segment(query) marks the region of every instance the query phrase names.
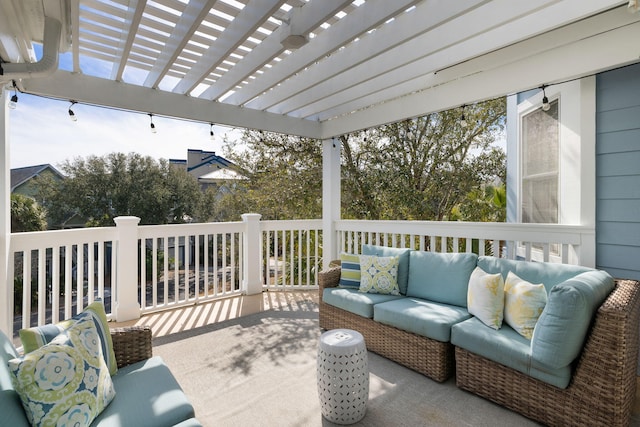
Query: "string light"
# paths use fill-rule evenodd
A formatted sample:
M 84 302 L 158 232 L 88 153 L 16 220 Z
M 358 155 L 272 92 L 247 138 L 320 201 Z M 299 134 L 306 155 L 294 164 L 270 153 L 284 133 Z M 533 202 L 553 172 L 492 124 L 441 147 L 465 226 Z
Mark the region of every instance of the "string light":
M 15 81 L 13 81 L 13 85 L 14 93 L 9 102 L 9 108 L 12 109 L 12 110 L 17 108 L 17 104 L 18 100 L 17 92 L 16 88 Z
M 151 133 L 157 133 L 157 130 L 154 123 L 153 122 L 153 114 L 151 113 L 149 113 L 150 121 L 150 129 Z
M 542 110 L 546 112 L 547 111 L 550 109 L 550 104 L 547 96 L 546 95 L 545 88 L 546 90 L 547 85 L 543 85 L 539 88 L 543 90 L 542 106 Z
M 213 129 L 213 123 L 210 123 L 210 138 L 212 141 L 216 138 L 215 137 Z
M 468 124 L 465 117 L 465 109 L 466 105 L 462 105 L 462 112 L 460 120 L 460 125 L 462 128 L 466 128 L 468 125 Z
M 70 105 L 68 110 L 68 114 L 71 120 L 75 122 L 77 121 L 77 117 L 72 109 L 72 108 L 76 103 L 76 101 L 71 101 L 71 105 Z

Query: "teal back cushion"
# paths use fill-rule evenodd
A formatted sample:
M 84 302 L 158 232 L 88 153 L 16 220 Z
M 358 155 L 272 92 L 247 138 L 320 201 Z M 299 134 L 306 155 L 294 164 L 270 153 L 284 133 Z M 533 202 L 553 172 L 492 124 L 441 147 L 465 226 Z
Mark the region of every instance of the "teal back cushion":
M 21 403 L 18 393 L 14 389 L 8 364 L 8 361 L 19 356 L 11 341 L 7 336 L 0 331 L 0 425 L 5 425 L 15 427 L 26 427 L 30 426 Z
M 548 293 L 554 285 L 561 283 L 584 272 L 593 271 L 593 269 L 587 267 L 555 263 L 537 262 L 533 262 L 517 260 L 510 260 L 488 256 L 480 256 L 477 263 L 481 269 L 490 274 L 501 273 L 505 281 L 509 271 L 511 271 L 519 277 L 524 280 L 534 284 L 543 283 Z
M 467 292 L 469 279 L 477 264 L 477 255 L 470 253 L 437 253 L 418 251 L 412 251 L 410 255 L 409 270 L 409 276 L 407 296 L 416 297 L 432 301 L 463 307 L 467 307 Z
M 398 248 L 386 247 L 366 244 L 362 244 L 362 255 L 373 255 L 387 257 L 393 257 L 395 256 L 399 257 L 399 261 L 397 277 L 398 286 L 401 294 L 406 295 L 407 291 L 408 283 L 410 256 L 409 256 L 412 250 L 408 248 Z
M 552 368 L 560 368 L 568 365 L 579 355 L 595 312 L 614 288 L 614 280 L 607 272 L 594 270 L 580 274 L 553 287 L 548 296 L 548 301 L 534 329 L 531 346 L 532 350 L 532 357 L 535 361 Z

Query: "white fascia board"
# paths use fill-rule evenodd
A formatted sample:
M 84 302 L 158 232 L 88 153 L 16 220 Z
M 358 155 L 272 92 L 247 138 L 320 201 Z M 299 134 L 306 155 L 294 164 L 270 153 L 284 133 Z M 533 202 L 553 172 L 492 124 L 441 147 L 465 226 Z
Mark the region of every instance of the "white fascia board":
M 24 92 L 93 105 L 155 114 L 154 115 L 236 127 L 262 130 L 311 138 L 319 138 L 321 127 L 320 122 L 299 119 L 281 115 L 238 107 L 158 90 L 64 71 L 56 71 L 52 76 L 45 78 L 23 80 Z
M 614 68 L 638 62 L 637 36 L 640 32 L 640 21 L 622 27 L 527 57 L 512 63 L 447 82 L 379 105 L 323 122 L 322 138 L 328 138 L 413 117 L 421 116 L 431 112 L 447 110 L 462 105 L 516 93 L 538 87 L 544 83 L 559 82 L 594 74 Z M 473 61 L 464 65 L 473 67 Z

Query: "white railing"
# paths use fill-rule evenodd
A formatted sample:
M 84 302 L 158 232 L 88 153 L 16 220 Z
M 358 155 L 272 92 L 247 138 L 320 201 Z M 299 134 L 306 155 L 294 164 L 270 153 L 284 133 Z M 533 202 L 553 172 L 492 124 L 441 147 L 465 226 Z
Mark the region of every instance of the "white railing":
M 359 221 L 343 220 L 335 222 L 336 247 L 323 253 L 322 220 L 260 221 L 260 214 L 247 214 L 238 222 L 151 226 L 137 226 L 137 218 L 118 217 L 116 227 L 25 233 L 13 233 L 10 237 L 9 295 L 13 296 L 0 309 L 12 314 L 13 325 L 0 325 L 4 329 L 16 329 L 53 322 L 72 316 L 98 297 L 104 300 L 109 317 L 119 321 L 137 318 L 142 314 L 240 294 L 255 294 L 266 290 L 310 289 L 316 287 L 324 256 L 334 259 L 342 251 L 360 253 L 364 243 L 441 252 L 472 252 L 515 259 L 532 259 L 595 266 L 595 231 L 590 227 L 532 224 L 480 223 L 413 221 Z
M 266 288 L 275 290 L 284 289 L 300 289 L 317 287 L 318 283 L 317 273 L 322 269 L 322 220 L 293 220 L 291 221 L 261 221 L 262 237 L 262 283 Z
M 490 223 L 416 221 L 368 221 L 343 220 L 336 221 L 337 243 L 337 253 L 344 252 L 360 253 L 362 244 L 371 244 L 438 252 L 474 252 L 480 255 L 491 255 L 505 258 L 567 263 L 595 267 L 595 229 L 588 227 L 550 224 Z

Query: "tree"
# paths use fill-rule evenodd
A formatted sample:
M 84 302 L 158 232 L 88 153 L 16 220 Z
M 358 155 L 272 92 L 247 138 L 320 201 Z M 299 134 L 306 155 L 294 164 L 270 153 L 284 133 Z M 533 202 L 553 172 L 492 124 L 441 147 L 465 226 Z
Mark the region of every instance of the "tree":
M 32 198 L 19 194 L 11 194 L 11 232 L 43 231 L 47 229 L 46 216 L 44 209 Z
M 322 147 L 320 141 L 273 133 L 248 130 L 244 132 L 242 142 L 225 141 L 225 156 L 234 162 L 248 179 L 233 191 L 222 197 L 217 203 L 216 220 L 238 220 L 240 214 L 248 212 L 259 212 L 263 219 L 299 219 L 320 218 L 322 210 Z M 239 149 L 240 143 L 246 146 Z
M 141 224 L 158 224 L 186 222 L 198 217 L 202 208 L 202 194 L 196 180 L 183 169 L 170 166 L 166 160 L 157 161 L 151 157 L 134 154 L 112 153 L 102 157 L 94 156 L 66 161 L 61 168 L 67 178 L 60 183 L 43 180 L 39 185 L 39 197 L 43 200 L 53 220 L 59 223 L 73 212 L 87 219 L 87 226 L 112 226 L 114 217 L 125 215 L 133 215 L 141 218 Z
M 504 99 L 498 99 L 391 124 L 342 137 L 344 178 L 348 185 L 343 185 L 343 212 L 346 217 L 367 219 L 428 220 L 450 220 L 452 209 L 463 201 L 470 192 L 495 181 L 505 182 L 506 174 L 505 153 L 493 145 L 504 129 L 506 108 Z M 463 127 L 460 120 L 464 114 L 468 126 Z

